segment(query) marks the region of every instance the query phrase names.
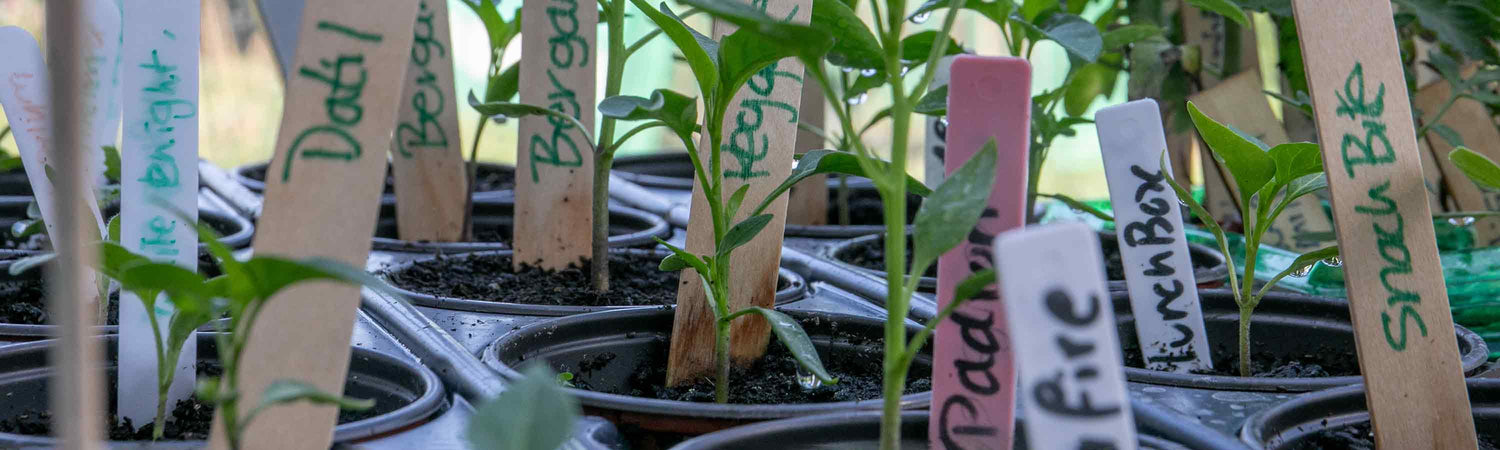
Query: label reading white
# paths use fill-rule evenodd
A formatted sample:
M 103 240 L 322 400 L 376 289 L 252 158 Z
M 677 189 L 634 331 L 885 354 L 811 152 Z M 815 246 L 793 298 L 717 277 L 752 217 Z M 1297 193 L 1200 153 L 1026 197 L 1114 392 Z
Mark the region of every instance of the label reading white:
M 1018 393 L 1031 449 L 1074 450 L 1088 448 L 1137 449 L 1134 423 L 1127 394 L 1114 316 L 1106 285 L 1096 233 L 1085 224 L 1068 223 L 1033 227 L 1003 233 L 994 240 L 995 264 L 1010 330 L 1020 369 Z
M 1183 373 L 1212 368 L 1196 281 L 1184 231 L 1178 197 L 1166 180 L 1171 176 L 1170 167 L 1161 167 L 1162 155 L 1166 145 L 1160 113 L 1156 101 L 1144 99 L 1102 109 L 1096 113 L 1097 130 L 1116 221 L 1116 232 L 1138 338 L 1145 362 L 1150 369 Z

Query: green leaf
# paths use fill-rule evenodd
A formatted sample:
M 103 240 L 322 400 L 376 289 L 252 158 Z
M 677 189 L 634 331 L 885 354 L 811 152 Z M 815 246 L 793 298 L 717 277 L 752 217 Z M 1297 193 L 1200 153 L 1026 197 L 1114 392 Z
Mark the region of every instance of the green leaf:
M 519 88 L 519 76 L 520 62 L 512 64 L 500 73 L 490 79 L 486 90 L 485 99 L 485 103 L 509 101 L 517 95 Z
M 1422 26 L 1436 34 L 1438 41 L 1458 50 L 1470 58 L 1495 63 L 1500 62 L 1500 54 L 1490 41 L 1496 34 L 1495 15 L 1480 6 L 1462 1 L 1440 0 L 1394 0 L 1393 3 L 1402 6 L 1401 11 L 1415 16 Z
M 808 28 L 800 29 L 808 32 L 795 37 L 781 39 L 768 35 L 753 27 L 743 27 L 723 38 L 719 48 L 720 72 L 719 99 L 729 100 L 755 76 L 768 67 L 785 58 L 798 56 L 803 49 L 797 46 L 795 42 L 805 42 L 809 45 L 820 45 L 825 51 L 832 42 L 826 33 Z M 820 52 L 810 60 L 820 62 L 824 53 Z
M 727 257 L 733 250 L 750 242 L 772 221 L 774 215 L 768 214 L 760 214 L 747 218 L 731 227 L 725 234 L 723 241 L 719 243 L 719 247 L 715 254 L 717 258 Z
M 942 116 L 947 114 L 946 110 L 948 97 L 948 85 L 942 85 L 934 88 L 925 93 L 914 107 L 914 112 L 920 114 L 936 116 Z
M 984 147 L 947 178 L 921 205 L 914 220 L 915 230 L 913 260 L 913 270 L 924 270 L 942 254 L 964 241 L 978 222 L 985 209 L 995 181 L 995 172 L 998 156 L 996 144 L 992 137 Z
M 1281 144 L 1271 148 L 1267 153 L 1275 163 L 1276 171 L 1274 178 L 1277 183 L 1289 183 L 1297 179 L 1310 174 L 1321 174 L 1323 170 L 1321 155 L 1318 144 L 1303 142 Z
M 1188 3 L 1198 8 L 1217 13 L 1234 22 L 1241 26 L 1250 26 L 1249 20 L 1240 6 L 1232 0 L 1188 0 Z
M 1428 129 L 1439 136 L 1451 147 L 1459 147 L 1464 146 L 1464 141 L 1462 136 L 1450 127 L 1441 123 L 1434 123 Z
M 121 227 L 121 216 L 117 214 L 111 218 L 107 224 L 107 233 L 106 240 L 110 242 L 114 242 L 118 243 L 120 241 Z
M 836 384 L 839 380 L 831 376 L 823 366 L 815 346 L 805 331 L 795 319 L 788 315 L 771 309 L 759 307 L 749 307 L 730 315 L 722 320 L 730 321 L 740 316 L 752 313 L 761 315 L 770 325 L 773 332 L 781 343 L 785 346 L 802 368 L 813 374 L 821 382 L 827 384 Z
M 1084 212 L 1107 222 L 1113 222 L 1114 218 L 1109 214 L 1071 197 L 1063 194 L 1054 194 L 1038 193 L 1039 197 L 1054 199 L 1062 202 L 1073 209 Z
M 971 274 L 956 286 L 953 297 L 952 302 L 959 302 L 968 300 L 978 295 L 997 282 L 996 271 L 992 268 L 987 268 Z
M 42 254 L 28 256 L 12 261 L 8 270 L 10 275 L 15 276 L 31 270 L 35 268 L 43 266 L 57 257 L 56 253 L 46 253 Z
M 1449 153 L 1448 158 L 1468 177 L 1475 182 L 1490 189 L 1500 189 L 1500 166 L 1485 156 L 1465 147 L 1460 147 Z
M 659 264 L 659 270 L 664 271 L 678 271 L 687 268 L 693 268 L 698 274 L 709 274 L 709 268 L 706 262 L 698 256 L 684 249 L 668 243 L 658 238 L 655 238 L 659 244 L 669 249 L 672 253 Z
M 200 298 L 205 298 L 209 296 L 204 277 L 194 271 L 169 263 L 147 262 L 127 265 L 116 279 L 121 284 L 121 288 L 130 291 L 136 291 L 167 292 L 171 294 L 194 296 Z
M 938 30 L 926 30 L 908 36 L 901 41 L 901 51 L 902 59 L 910 63 L 925 63 L 926 58 L 931 54 L 932 48 L 936 43 L 939 35 Z M 951 37 L 944 36 L 949 41 L 943 56 L 949 56 L 964 53 L 961 45 Z
M 1162 31 L 1159 27 L 1149 24 L 1131 24 L 1108 31 L 1102 34 L 1102 48 L 1106 51 L 1113 51 L 1122 49 L 1126 46 L 1152 37 L 1161 35 Z
M 732 193 L 726 207 L 727 217 L 736 217 L 751 184 L 743 184 L 733 193 Z
M 793 170 L 785 180 L 773 190 L 751 214 L 760 214 L 777 198 L 799 182 L 817 174 L 839 174 L 868 177 L 854 154 L 835 150 L 818 149 L 802 154 Z M 909 175 L 905 178 L 908 192 L 925 197 L 933 192 L 919 181 Z
M 1103 49 L 1103 43 L 1101 35 L 1097 27 L 1077 15 L 1059 13 L 1052 16 L 1040 26 L 1024 21 L 1012 20 L 1012 22 L 1059 44 L 1071 55 L 1087 62 L 1096 62 Z
M 14 238 L 19 239 L 24 239 L 33 236 L 45 234 L 45 221 L 39 218 L 30 220 L 20 220 L 13 223 L 11 233 Z
M 304 382 L 286 379 L 279 379 L 274 381 L 264 390 L 258 403 L 244 416 L 244 422 L 248 424 L 261 412 L 270 407 L 298 402 L 306 402 L 318 405 L 336 405 L 339 409 L 356 411 L 367 410 L 374 407 L 377 402 L 373 399 L 356 399 L 334 395 Z
M 657 89 L 651 93 L 651 98 L 631 96 L 617 96 L 604 99 L 598 107 L 603 116 L 624 120 L 659 120 L 675 131 L 679 136 L 690 137 L 697 124 L 697 103 L 696 99 L 665 89 Z
M 591 130 L 571 115 L 545 107 L 520 103 L 500 102 L 482 103 L 471 90 L 468 100 L 471 107 L 481 114 L 487 116 L 494 116 L 503 115 L 507 117 L 544 116 L 562 119 L 568 122 L 585 135 L 587 143 L 594 151 L 594 141 Z
M 883 52 L 875 36 L 854 11 L 841 0 L 813 0 L 810 24 L 814 27 L 829 31 L 834 37 L 833 45 L 828 54 L 828 61 L 841 67 L 868 68 L 884 68 Z
M 522 378 L 507 384 L 505 389 L 499 396 L 480 405 L 475 411 L 467 427 L 466 436 L 471 446 L 477 449 L 515 450 L 556 450 L 569 440 L 580 414 L 579 402 L 559 385 L 557 376 L 545 364 L 535 363 L 525 369 Z
M 1325 173 L 1319 172 L 1305 175 L 1296 179 L 1289 183 L 1286 194 L 1281 202 L 1289 203 L 1301 197 L 1318 191 L 1327 188 L 1328 184 Z
M 1053 8 L 1057 8 L 1059 3 L 1058 0 L 1023 0 L 1021 10 L 1017 13 L 1027 22 L 1035 22 L 1042 12 Z
M 706 97 L 718 89 L 718 63 L 716 59 L 718 52 L 716 46 L 711 49 L 705 45 L 705 40 L 712 41 L 686 26 L 667 6 L 664 2 L 660 4 L 660 10 L 654 9 L 644 0 L 630 0 L 633 4 L 647 16 L 675 45 L 685 58 L 698 82 L 700 91 Z
M 1271 286 L 1276 284 L 1280 280 L 1291 274 L 1317 263 L 1323 260 L 1339 256 L 1340 252 L 1337 245 L 1323 248 L 1306 253 L 1299 256 L 1285 269 L 1272 278 L 1266 285 Z
M 1276 164 L 1269 155 L 1258 146 L 1237 132 L 1215 121 L 1202 113 L 1193 103 L 1189 102 L 1187 108 L 1200 135 L 1218 159 L 1223 161 L 1233 177 L 1241 193 L 1240 205 L 1249 205 L 1250 196 L 1270 181 L 1276 175 Z
M 1091 63 L 1078 68 L 1072 80 L 1064 89 L 1064 111 L 1070 116 L 1082 116 L 1095 99 L 1110 92 L 1113 88 L 1118 70 L 1098 63 Z
M 113 146 L 102 146 L 101 149 L 104 155 L 105 170 L 104 175 L 112 184 L 118 184 L 120 181 L 120 173 L 121 163 L 120 154 L 117 147 Z

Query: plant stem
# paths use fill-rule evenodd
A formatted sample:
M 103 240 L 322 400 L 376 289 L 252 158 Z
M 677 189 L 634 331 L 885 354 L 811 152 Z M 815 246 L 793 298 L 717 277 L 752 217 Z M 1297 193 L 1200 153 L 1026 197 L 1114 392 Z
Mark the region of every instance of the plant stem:
M 1439 109 L 1435 115 L 1430 118 L 1430 120 L 1425 120 L 1423 126 L 1420 127 L 1416 133 L 1418 139 L 1422 138 L 1432 126 L 1439 123 L 1449 110 L 1461 96 L 1460 93 L 1450 93 L 1449 97 Z
M 716 338 L 715 345 L 716 361 L 715 402 L 721 404 L 728 403 L 729 387 L 729 377 L 731 365 L 730 344 L 730 321 L 722 320 L 715 323 Z
M 1239 338 L 1240 350 L 1240 376 L 1245 377 L 1250 377 L 1250 349 L 1249 336 L 1251 324 L 1251 315 L 1258 301 L 1251 295 L 1254 284 L 1259 242 L 1259 233 L 1252 233 L 1256 239 L 1246 236 L 1246 256 L 1244 277 L 1240 286 L 1241 290 L 1235 293 L 1236 301 L 1240 310 Z M 1260 225 L 1256 224 L 1257 230 Z
M 592 213 L 593 217 L 592 243 L 591 280 L 595 292 L 609 292 L 610 277 L 608 251 L 609 227 L 609 215 L 608 204 L 610 167 L 613 161 L 613 152 L 608 152 L 599 157 L 594 168 Z
M 594 166 L 592 206 L 592 252 L 591 279 L 595 292 L 605 292 L 609 291 L 609 274 L 608 243 L 610 220 L 608 206 L 609 194 L 609 175 L 617 147 L 623 142 L 613 142 L 616 123 L 614 118 L 604 117 L 601 122 L 597 159 Z M 615 0 L 607 3 L 608 55 L 606 78 L 605 99 L 619 95 L 625 63 L 629 55 L 624 42 L 624 21 L 626 0 Z
M 481 115 L 478 121 L 467 164 L 466 176 L 467 188 L 465 199 L 465 206 L 463 210 L 462 234 L 464 242 L 473 240 L 472 220 L 473 196 L 476 189 L 477 173 L 477 155 L 483 132 L 489 121 L 488 117 Z
M 1243 377 L 1249 377 L 1251 372 L 1250 343 L 1250 333 L 1251 317 L 1253 312 L 1254 306 L 1241 305 L 1239 317 L 1239 351 L 1240 375 Z

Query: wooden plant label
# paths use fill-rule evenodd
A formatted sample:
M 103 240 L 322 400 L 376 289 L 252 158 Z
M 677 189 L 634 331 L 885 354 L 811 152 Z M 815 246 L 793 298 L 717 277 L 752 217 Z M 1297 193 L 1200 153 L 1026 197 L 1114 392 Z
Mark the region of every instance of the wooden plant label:
M 457 114 L 459 102 L 454 93 L 453 61 L 446 0 L 421 0 L 413 35 L 413 41 L 399 118 L 392 144 L 392 162 L 395 185 L 398 232 L 400 239 L 450 242 L 462 239 L 467 189 Z
M 87 18 L 84 38 L 86 53 L 82 55 L 85 79 L 82 87 L 85 97 L 85 112 L 88 118 L 87 136 L 84 140 L 88 151 L 83 154 L 91 183 L 101 185 L 107 183 L 103 175 L 105 168 L 102 146 L 114 146 L 120 127 L 121 114 L 120 93 L 121 47 L 123 43 L 122 6 L 111 0 L 92 0 L 84 12 Z M 102 217 L 98 224 L 103 232 L 104 221 Z
M 1225 80 L 1215 87 L 1192 96 L 1191 100 L 1203 113 L 1216 120 L 1234 127 L 1270 145 L 1276 145 L 1290 142 L 1283 127 L 1276 119 L 1263 92 L 1259 76 L 1255 71 L 1246 71 Z M 1326 247 L 1329 243 L 1297 238 L 1302 234 L 1312 232 L 1325 232 L 1332 229 L 1332 224 L 1316 196 L 1305 196 L 1293 202 L 1268 228 L 1263 241 L 1264 244 L 1301 252 L 1311 251 Z M 1237 185 L 1229 181 L 1229 192 L 1238 199 L 1239 195 Z M 1209 172 L 1211 163 L 1218 164 L 1210 155 L 1204 161 L 1205 172 Z M 1220 165 L 1219 173 L 1229 178 L 1227 169 Z M 1206 144 L 1202 144 L 1206 155 L 1208 151 Z
M 1122 355 L 1096 233 L 1085 224 L 1067 223 L 1011 231 L 1001 234 L 994 242 L 995 266 L 1014 345 L 1023 370 L 1016 385 L 1026 417 L 1026 435 L 1046 437 L 1029 441 L 1032 449 L 1069 450 L 1091 448 L 1134 449 L 1138 445 L 1121 363 Z M 1152 116 L 1160 115 L 1152 105 Z
M 1212 368 L 1211 349 L 1208 345 L 1192 263 L 1188 250 L 1178 197 L 1165 180 L 1173 175 L 1160 166 L 1166 143 L 1157 102 L 1148 98 L 1103 109 L 1096 113 L 1096 126 L 1116 221 L 1116 230 L 1140 346 L 1149 369 L 1183 373 Z M 1098 248 L 1088 248 L 1084 254 L 1094 255 Z
M 954 172 L 993 139 L 998 151 L 996 178 L 983 216 L 966 241 L 941 256 L 938 262 L 938 308 L 944 308 L 953 298 L 956 286 L 973 273 L 993 264 L 992 247 L 995 235 L 1024 226 L 1026 218 L 1027 160 L 1031 103 L 1030 91 L 1031 69 L 1026 60 L 1008 57 L 962 56 L 955 57 L 950 69 L 948 147 L 945 162 L 948 174 Z M 1013 436 L 1016 370 L 1001 296 L 992 288 L 973 298 L 936 327 L 933 360 L 933 397 L 928 441 L 934 449 L 1010 448 Z
M 294 63 L 294 52 L 298 47 L 298 41 L 303 11 L 307 0 L 256 0 L 259 11 L 284 79 L 290 78 L 296 72 L 293 68 Z
M 556 269 L 578 264 L 592 255 L 592 212 L 594 157 L 585 133 L 570 121 L 548 116 L 520 117 L 520 125 L 515 194 L 514 261 Z M 530 32 L 522 42 L 522 64 L 520 72 L 520 99 L 522 103 L 543 106 L 575 117 L 591 135 L 594 130 L 598 8 L 593 4 L 571 0 L 533 0 L 522 3 L 522 27 Z
M 418 2 L 383 2 L 377 8 L 362 0 L 322 0 L 309 3 L 304 13 L 295 69 L 287 84 L 287 105 L 267 179 L 264 211 L 259 220 L 254 253 L 293 258 L 322 257 L 363 268 L 371 245 L 370 233 L 376 222 L 391 134 L 396 125 L 402 84 L 411 58 L 412 31 L 418 9 Z M 254 326 L 242 361 L 240 405 L 244 411 L 257 403 L 264 388 L 275 379 L 293 378 L 334 394 L 342 393 L 350 354 L 350 339 L 359 302 L 359 287 L 327 282 L 299 284 L 269 300 Z M 248 449 L 325 447 L 330 443 L 337 412 L 334 407 L 299 404 L 276 407 L 256 419 L 245 433 Z M 226 448 L 221 424 L 215 424 L 215 448 Z
M 166 7 L 158 0 L 125 0 L 125 31 L 122 75 L 124 143 L 121 149 L 121 189 L 120 244 L 135 253 L 159 262 L 170 262 L 193 271 L 197 269 L 198 132 L 200 13 L 197 1 Z M 166 339 L 173 306 L 165 294 L 159 297 L 153 311 L 148 311 L 133 293 L 121 291 L 119 309 L 119 380 L 116 392 L 120 416 L 142 424 L 154 420 L 157 396 L 156 336 L 149 321 L 154 314 L 162 329 L 161 339 Z M 196 340 L 189 337 L 175 366 L 176 376 L 168 392 L 168 406 L 191 395 L 195 385 Z M 184 222 L 179 213 L 193 222 Z
M 1467 147 L 1492 159 L 1500 159 L 1500 132 L 1485 106 L 1477 100 L 1465 97 L 1455 101 L 1439 122 L 1459 134 Z M 1442 173 L 1454 175 L 1445 178 L 1446 188 L 1452 193 L 1460 211 L 1491 211 L 1500 210 L 1500 193 L 1482 189 L 1461 172 L 1446 156 L 1456 147 L 1435 131 L 1429 131 L 1425 137 Z M 1425 122 L 1433 118 L 1448 98 L 1451 88 L 1447 81 L 1439 81 L 1419 90 L 1414 99 L 1415 106 L 1420 109 Z M 1500 221 L 1493 218 L 1481 218 L 1476 221 L 1473 227 L 1477 247 L 1488 247 L 1500 244 Z
M 1429 208 L 1422 183 L 1422 173 L 1390 4 L 1382 1 L 1336 0 L 1294 0 L 1293 5 L 1311 92 L 1341 251 L 1358 354 L 1377 444 L 1381 448 L 1476 448 L 1476 435 L 1459 355 Z
M 785 58 L 760 71 L 734 98 L 725 116 L 723 144 L 716 150 L 706 138 L 699 147 L 703 161 L 708 161 L 712 151 L 722 151 L 724 201 L 741 186 L 750 185 L 742 205 L 757 205 L 791 174 L 804 72 L 804 66 L 794 58 Z M 712 372 L 714 355 L 714 319 L 699 275 L 684 270 L 680 279 L 668 360 L 668 385 L 676 385 Z M 787 211 L 787 198 L 781 196 L 764 211 L 775 216 L 752 241 L 733 252 L 730 279 L 732 296 L 729 310 L 736 311 L 750 306 L 773 307 Z M 770 337 L 769 324 L 756 314 L 733 321 L 731 356 L 735 364 L 748 364 L 762 357 Z M 696 254 L 712 253 L 714 248 L 711 212 L 700 180 L 695 179 L 685 248 Z M 795 23 L 809 23 L 812 7 L 812 0 L 768 0 L 753 4 L 766 14 Z M 728 22 L 713 20 L 711 34 L 716 39 L 721 39 L 738 29 Z M 735 224 L 746 218 L 754 206 L 746 206 L 730 221 Z
M 0 69 L 0 105 L 3 105 L 13 138 L 50 236 L 57 236 L 57 222 L 54 208 L 52 183 L 44 176 L 51 152 L 51 133 L 48 71 L 40 49 L 32 34 L 18 27 L 8 26 L 0 29 L 0 60 L 5 62 Z
M 948 121 L 946 116 L 924 116 L 925 121 L 924 170 L 924 176 L 923 183 L 931 188 L 935 188 L 942 183 L 946 175 L 945 156 Z M 950 72 L 953 56 L 946 56 L 939 59 L 929 91 L 948 84 L 950 79 Z
M 828 204 L 829 192 L 826 175 L 815 175 L 804 180 L 793 186 L 788 193 L 787 223 L 799 225 L 828 225 Z M 816 83 L 805 83 L 802 88 L 799 118 L 801 122 L 824 128 L 826 100 L 820 86 Z M 814 133 L 798 128 L 795 151 L 799 154 L 818 149 L 829 148 L 823 138 Z
M 1164 133 L 1166 137 L 1168 156 L 1174 176 L 1178 183 L 1183 186 L 1192 186 L 1192 161 L 1196 135 L 1192 130 L 1178 131 L 1169 130 L 1171 120 L 1164 118 Z M 1205 167 L 1205 174 L 1209 167 Z

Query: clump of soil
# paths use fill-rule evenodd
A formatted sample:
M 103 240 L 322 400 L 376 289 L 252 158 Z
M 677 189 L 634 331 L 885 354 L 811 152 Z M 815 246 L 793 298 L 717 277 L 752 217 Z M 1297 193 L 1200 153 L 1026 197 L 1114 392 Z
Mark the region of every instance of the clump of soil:
M 884 238 L 858 242 L 840 251 L 836 256 L 844 262 L 868 269 L 884 272 L 885 268 Z M 1124 267 L 1117 243 L 1110 241 L 1101 241 L 1101 249 L 1105 262 L 1105 269 L 1109 281 L 1120 281 L 1125 279 Z M 1191 259 L 1195 270 L 1209 269 L 1215 265 L 1215 261 L 1190 252 Z M 914 242 L 909 236 L 907 240 L 906 262 L 908 266 L 912 263 Z M 925 272 L 924 277 L 937 277 L 937 267 L 935 263 Z
M 1267 351 L 1251 352 L 1251 373 L 1253 378 L 1312 378 L 1360 375 L 1358 361 L 1351 347 L 1340 349 L 1330 346 L 1325 346 L 1315 353 L 1288 355 Z M 1212 354 L 1213 370 L 1195 370 L 1190 373 L 1205 375 L 1240 376 L 1238 350 L 1227 345 L 1216 345 Z M 1124 358 L 1126 367 L 1141 368 L 1146 367 L 1137 340 L 1131 339 L 1124 341 Z M 1251 348 L 1265 348 L 1266 344 L 1257 342 Z
M 475 180 L 476 187 L 475 192 L 481 192 L 496 191 L 512 189 L 515 185 L 514 170 L 509 167 L 500 167 L 485 165 L 479 165 Z M 261 164 L 250 167 L 244 173 L 248 178 L 265 182 L 268 165 Z M 394 175 L 388 168 L 383 191 L 386 194 L 393 194 L 395 190 L 395 182 Z
M 592 289 L 589 274 L 591 263 L 586 260 L 562 270 L 551 270 L 520 263 L 514 269 L 509 255 L 480 254 L 448 257 L 441 255 L 435 259 L 418 262 L 402 270 L 389 272 L 388 277 L 395 286 L 416 292 L 442 297 L 470 299 L 506 303 L 565 306 L 633 306 L 670 305 L 676 302 L 678 273 L 658 271 L 659 257 L 642 254 L 611 254 L 610 259 L 610 291 L 602 294 Z
M 1290 450 L 1325 450 L 1342 449 L 1357 450 L 1376 450 L 1372 426 L 1370 422 L 1366 421 L 1333 428 L 1326 428 L 1298 441 L 1291 446 Z M 1486 436 L 1481 429 L 1478 438 L 1478 450 L 1500 450 L 1500 445 L 1496 445 L 1496 437 Z M 1323 420 L 1323 425 L 1327 426 L 1327 421 Z

